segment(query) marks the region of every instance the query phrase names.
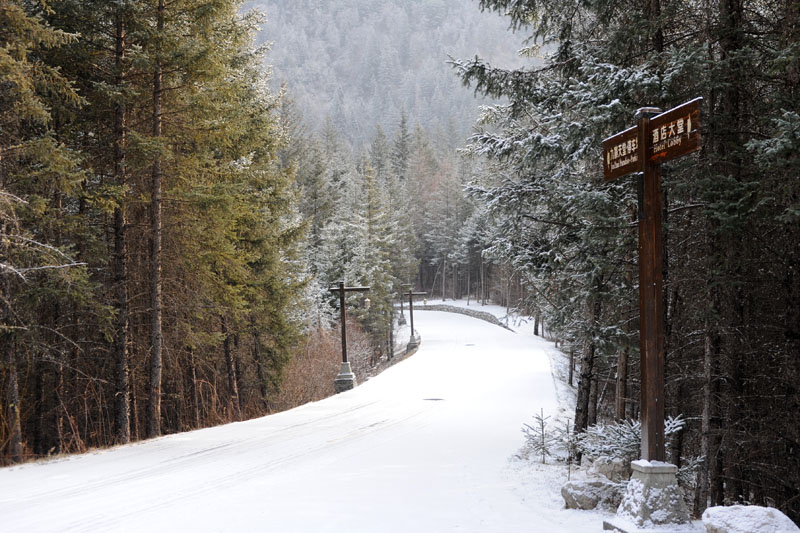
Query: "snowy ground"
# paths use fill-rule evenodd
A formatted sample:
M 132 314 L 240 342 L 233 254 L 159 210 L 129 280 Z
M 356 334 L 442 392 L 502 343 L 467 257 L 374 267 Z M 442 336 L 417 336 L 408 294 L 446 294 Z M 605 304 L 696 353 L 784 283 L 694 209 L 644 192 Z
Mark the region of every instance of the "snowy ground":
M 565 510 L 558 491 L 567 474 L 564 465 L 539 465 L 513 458 L 524 442 L 519 427 L 541 408 L 548 414 L 558 414 L 559 406 L 551 368 L 552 345 L 525 332 L 515 333 L 464 315 L 415 310 L 415 325 L 424 340 L 418 353 L 347 393 L 266 418 L 161 438 L 116 449 L 0 470 L 0 531 L 14 531 L 296 531 L 540 532 L 545 533 L 602 531 L 602 513 Z

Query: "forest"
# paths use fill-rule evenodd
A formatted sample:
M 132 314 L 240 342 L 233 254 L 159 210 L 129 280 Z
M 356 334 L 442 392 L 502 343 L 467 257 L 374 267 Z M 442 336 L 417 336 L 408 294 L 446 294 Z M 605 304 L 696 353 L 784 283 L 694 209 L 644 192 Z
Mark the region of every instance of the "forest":
M 332 119 L 313 132 L 291 95 L 271 89 L 264 67 L 266 48 L 254 45 L 263 14 L 228 0 L 75 2 L 2 2 L 3 80 L 0 143 L 2 310 L 2 410 L 0 430 L 3 463 L 76 452 L 266 414 L 332 394 L 339 350 L 337 301 L 327 289 L 340 280 L 371 286 L 369 310 L 356 295 L 350 313 L 351 360 L 363 377 L 391 361 L 396 347 L 394 301 L 409 285 L 436 286 L 449 297 L 463 292 L 466 261 L 480 262 L 475 225 L 462 225 L 475 209 L 462 191 L 474 168 L 401 111 L 390 133 L 376 125 L 367 147 L 356 153 Z
M 633 125 L 634 111 L 646 105 L 666 110 L 701 96 L 703 146 L 699 153 L 662 164 L 663 206 L 666 415 L 685 417 L 687 429 L 669 445 L 672 462 L 697 464 L 689 486 L 697 516 L 708 506 L 739 502 L 775 506 L 796 521 L 800 520 L 800 281 L 800 184 L 799 45 L 797 2 L 693 1 L 610 2 L 481 0 L 480 7 L 506 14 L 512 27 L 528 36 L 531 53 L 548 46 L 553 50 L 543 66 L 508 71 L 478 59 L 453 62 L 461 80 L 482 94 L 507 97 L 507 103 L 487 108 L 466 151 L 487 161 L 487 172 L 467 186 L 474 202 L 485 207 L 498 226 L 485 255 L 504 258 L 529 289 L 525 305 L 540 311 L 560 345 L 580 359 L 575 431 L 580 432 L 602 420 L 638 419 L 640 403 L 639 380 L 637 249 L 637 189 L 635 177 L 605 183 L 601 160 L 602 140 Z
M 693 469 L 687 483 L 697 516 L 708 506 L 741 502 L 774 506 L 800 522 L 800 220 L 800 42 L 800 8 L 793 0 L 475 1 L 461 19 L 452 2 L 300 2 L 243 3 L 235 0 L 0 0 L 0 441 L 2 464 L 107 446 L 271 413 L 332 394 L 338 359 L 337 300 L 328 289 L 339 280 L 371 287 L 369 308 L 361 295 L 348 296 L 348 336 L 355 373 L 367 376 L 391 363 L 397 347 L 395 303 L 409 287 L 446 299 L 467 297 L 507 306 L 542 321 L 551 340 L 576 360 L 578 398 L 573 427 L 578 433 L 598 423 L 640 417 L 636 178 L 603 181 L 602 140 L 631 126 L 636 109 L 647 105 L 668 109 L 701 96 L 702 150 L 663 165 L 666 415 L 684 418 L 686 430 L 670 442 L 670 458 Z M 487 49 L 474 44 L 488 14 Z M 354 55 L 359 45 L 365 54 L 352 62 L 336 62 L 339 55 Z M 423 47 L 431 23 L 442 32 Z M 449 60 L 445 34 L 458 41 Z

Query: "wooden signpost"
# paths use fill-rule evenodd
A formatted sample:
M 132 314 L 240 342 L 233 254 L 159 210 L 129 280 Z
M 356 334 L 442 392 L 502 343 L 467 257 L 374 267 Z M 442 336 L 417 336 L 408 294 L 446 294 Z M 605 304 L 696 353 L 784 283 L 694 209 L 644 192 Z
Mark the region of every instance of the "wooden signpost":
M 700 147 L 700 122 L 699 105 L 703 98 L 698 98 L 664 112 L 656 108 L 642 108 L 637 112 L 638 124 L 603 141 L 603 163 L 606 182 L 630 173 L 639 173 L 639 245 L 640 324 L 642 459 L 653 461 L 665 461 L 664 414 L 664 336 L 662 238 L 662 201 L 660 163 L 691 153 Z

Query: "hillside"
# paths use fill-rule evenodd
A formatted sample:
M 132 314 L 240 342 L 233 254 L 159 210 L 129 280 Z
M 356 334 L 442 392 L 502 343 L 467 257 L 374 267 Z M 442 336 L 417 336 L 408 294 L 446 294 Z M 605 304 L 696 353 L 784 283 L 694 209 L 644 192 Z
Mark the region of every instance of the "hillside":
M 332 3 L 313 0 L 257 0 L 246 3 L 246 9 L 257 8 L 268 17 L 258 38 L 259 43 L 271 42 L 271 51 L 264 61 L 272 66 L 275 89 L 284 81 L 310 129 L 319 129 L 328 116 L 357 149 L 370 141 L 377 123 L 387 132 L 394 131 L 404 108 L 412 125 L 418 123 L 430 131 L 445 136 L 454 147 L 469 133 L 481 101 L 474 97 L 472 90 L 463 87 L 447 61 L 449 56 L 463 59 L 477 55 L 494 63 L 507 66 L 520 63 L 516 53 L 523 45 L 523 36 L 509 33 L 507 22 L 495 14 L 480 12 L 477 1 L 443 0 L 338 0 Z

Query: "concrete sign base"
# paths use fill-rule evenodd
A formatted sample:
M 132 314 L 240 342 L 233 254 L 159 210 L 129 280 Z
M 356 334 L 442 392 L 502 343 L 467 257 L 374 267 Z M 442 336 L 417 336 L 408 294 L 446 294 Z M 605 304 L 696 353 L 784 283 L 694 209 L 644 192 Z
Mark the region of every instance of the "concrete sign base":
M 664 462 L 640 460 L 632 462 L 632 474 L 615 519 L 604 522 L 604 529 L 624 533 L 643 532 L 652 530 L 677 532 L 693 531 L 683 497 L 682 489 L 678 486 L 676 476 L 677 466 Z
M 340 372 L 336 377 L 334 382 L 335 388 L 337 394 L 354 388 L 356 384 L 356 378 L 352 370 L 349 362 L 342 362 Z

